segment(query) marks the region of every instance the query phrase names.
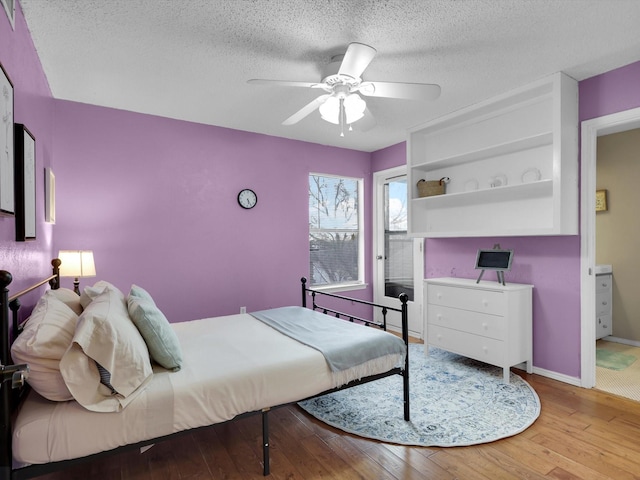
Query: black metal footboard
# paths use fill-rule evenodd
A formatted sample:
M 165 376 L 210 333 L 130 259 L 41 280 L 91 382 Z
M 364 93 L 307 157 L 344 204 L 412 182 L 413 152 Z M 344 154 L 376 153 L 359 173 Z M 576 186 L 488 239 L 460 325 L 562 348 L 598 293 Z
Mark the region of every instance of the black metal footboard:
M 347 388 L 360 383 L 364 383 L 395 374 L 401 375 L 403 379 L 404 417 L 406 421 L 410 421 L 409 377 L 409 354 L 408 315 L 408 295 L 404 293 L 399 294 L 399 299 L 401 303 L 401 308 L 395 308 L 377 304 L 370 302 L 312 289 L 307 287 L 307 278 L 301 277 L 302 301 L 302 306 L 307 308 L 307 295 L 311 295 L 312 303 L 311 308 L 314 310 L 319 310 L 326 314 L 330 314 L 338 318 L 343 318 L 352 322 L 356 321 L 361 322 L 368 326 L 372 325 L 387 330 L 387 324 L 386 318 L 388 311 L 395 311 L 401 313 L 401 324 L 402 330 L 401 335 L 406 347 L 406 352 L 404 368 L 392 370 L 386 373 L 372 377 L 364 378 L 360 381 L 350 383 L 336 390 Z M 318 305 L 316 302 L 316 296 L 325 296 L 369 306 L 380 309 L 383 319 L 382 323 L 378 323 L 371 319 L 367 319 L 339 311 L 335 309 Z

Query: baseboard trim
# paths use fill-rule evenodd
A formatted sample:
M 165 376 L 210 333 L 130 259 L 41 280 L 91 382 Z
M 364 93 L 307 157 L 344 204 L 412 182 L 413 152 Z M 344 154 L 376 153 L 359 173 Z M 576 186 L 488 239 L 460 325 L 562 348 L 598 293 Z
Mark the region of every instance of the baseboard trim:
M 638 341 L 632 340 L 616 337 L 611 336 L 607 336 L 603 338 L 601 340 L 617 343 L 628 345 L 636 347 L 640 347 L 640 342 Z
M 533 366 L 532 373 L 566 383 L 575 386 L 582 387 L 581 378 L 573 377 Z M 525 363 L 517 365 L 513 367 L 525 371 Z

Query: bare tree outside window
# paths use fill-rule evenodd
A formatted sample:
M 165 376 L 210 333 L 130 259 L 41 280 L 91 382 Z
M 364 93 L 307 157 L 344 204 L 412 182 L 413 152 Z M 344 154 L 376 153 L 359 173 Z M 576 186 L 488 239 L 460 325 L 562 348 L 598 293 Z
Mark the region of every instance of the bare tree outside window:
M 311 285 L 317 286 L 348 283 L 360 282 L 359 255 L 360 235 L 359 214 L 359 179 L 326 176 L 310 174 L 309 179 L 309 236 Z

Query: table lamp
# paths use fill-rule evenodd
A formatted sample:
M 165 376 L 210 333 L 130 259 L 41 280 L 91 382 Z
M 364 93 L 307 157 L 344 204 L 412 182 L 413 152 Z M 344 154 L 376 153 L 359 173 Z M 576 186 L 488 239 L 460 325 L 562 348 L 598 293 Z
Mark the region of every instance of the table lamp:
M 75 277 L 74 282 L 74 292 L 80 296 L 79 283 L 79 278 L 84 277 L 92 277 L 96 276 L 93 252 L 89 250 L 60 250 L 58 257 L 61 261 L 60 270 L 60 277 Z

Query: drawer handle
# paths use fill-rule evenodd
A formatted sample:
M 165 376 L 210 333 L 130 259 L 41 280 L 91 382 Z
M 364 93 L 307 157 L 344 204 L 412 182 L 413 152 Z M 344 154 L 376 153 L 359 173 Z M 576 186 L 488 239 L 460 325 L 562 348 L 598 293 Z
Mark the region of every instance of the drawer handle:
M 488 324 L 485 322 L 482 323 L 482 328 L 486 330 L 488 329 Z
M 489 302 L 485 299 L 486 300 L 482 300 L 482 303 L 485 307 L 488 306 Z
M 442 315 L 440 314 L 438 314 L 436 315 L 438 320 L 442 320 Z
M 603 301 L 602 304 L 602 305 L 606 306 L 607 305 L 607 301 Z
M 483 348 L 484 353 L 488 353 L 488 349 L 485 345 Z
M 442 340 L 442 335 L 438 334 L 437 337 L 437 338 L 439 341 Z
M 436 295 L 438 299 L 441 299 L 442 298 L 442 294 L 441 293 L 437 293 Z

